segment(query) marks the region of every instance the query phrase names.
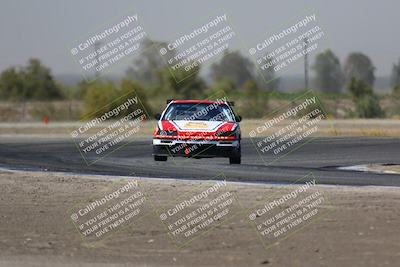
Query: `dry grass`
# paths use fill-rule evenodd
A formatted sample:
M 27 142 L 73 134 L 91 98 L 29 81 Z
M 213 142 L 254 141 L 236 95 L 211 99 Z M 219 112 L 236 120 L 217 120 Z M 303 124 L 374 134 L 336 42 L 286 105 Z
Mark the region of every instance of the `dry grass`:
M 385 173 L 400 174 L 400 165 L 385 165 L 375 164 L 371 164 L 367 166 L 368 169 L 373 172 Z
M 318 125 L 318 131 L 316 134 L 319 136 L 370 136 L 374 137 L 383 136 L 400 136 L 400 120 L 380 120 L 376 119 L 372 120 L 359 119 L 345 120 L 327 119 L 329 120 L 320 121 Z M 242 131 L 246 137 L 250 131 L 262 125 L 264 121 L 257 119 L 259 120 L 250 120 L 244 121 L 241 125 Z M 282 127 L 274 127 L 263 133 L 264 136 L 270 134 L 279 130 L 280 128 L 289 124 L 289 120 L 287 123 L 279 125 Z
M 362 136 L 381 137 L 385 136 L 396 137 L 400 137 L 400 120 L 325 120 L 318 123 L 318 131 L 315 135 L 322 136 Z M 50 122 L 47 126 L 42 123 L 0 123 L 0 136 L 11 136 L 20 135 L 25 136 L 60 137 L 69 137 L 69 133 L 70 133 L 82 124 L 78 122 Z M 242 136 L 244 137 L 248 137 L 249 132 L 264 124 L 263 120 L 258 119 L 256 120 L 245 120 L 241 122 Z M 142 124 L 142 129 L 135 137 L 143 138 L 151 136 L 156 126 L 156 121 L 147 121 Z M 273 127 L 263 133 L 261 136 L 265 136 L 279 130 L 281 127 Z M 90 130 L 91 135 L 103 128 L 97 127 Z M 280 126 L 286 126 L 289 122 L 287 123 Z

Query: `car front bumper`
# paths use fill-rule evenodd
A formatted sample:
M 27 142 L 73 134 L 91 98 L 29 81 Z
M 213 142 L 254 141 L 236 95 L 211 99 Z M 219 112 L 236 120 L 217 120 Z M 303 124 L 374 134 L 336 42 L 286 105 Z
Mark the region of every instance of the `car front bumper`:
M 153 155 L 159 156 L 184 157 L 202 158 L 211 157 L 236 157 L 240 156 L 240 142 L 236 140 L 234 141 L 211 141 L 193 140 L 187 141 L 177 140 L 173 140 L 153 139 Z

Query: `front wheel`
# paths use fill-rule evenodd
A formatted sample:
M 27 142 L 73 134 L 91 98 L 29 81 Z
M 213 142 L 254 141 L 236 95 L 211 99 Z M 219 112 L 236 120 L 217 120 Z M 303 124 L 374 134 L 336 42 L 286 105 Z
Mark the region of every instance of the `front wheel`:
M 167 156 L 160 156 L 154 155 L 154 161 L 167 161 Z
M 233 154 L 234 156 L 233 157 L 229 157 L 229 163 L 232 164 L 241 164 L 241 147 L 240 136 L 239 138 L 239 145 L 235 152 Z

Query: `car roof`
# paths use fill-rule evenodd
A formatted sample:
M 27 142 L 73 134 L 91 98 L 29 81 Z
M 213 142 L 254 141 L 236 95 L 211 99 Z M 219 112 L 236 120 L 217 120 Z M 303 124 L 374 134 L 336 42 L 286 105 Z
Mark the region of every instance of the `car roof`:
M 227 104 L 227 103 L 223 101 L 219 101 L 203 100 L 172 100 L 171 103 L 182 104 L 215 104 L 213 103 L 220 104 Z

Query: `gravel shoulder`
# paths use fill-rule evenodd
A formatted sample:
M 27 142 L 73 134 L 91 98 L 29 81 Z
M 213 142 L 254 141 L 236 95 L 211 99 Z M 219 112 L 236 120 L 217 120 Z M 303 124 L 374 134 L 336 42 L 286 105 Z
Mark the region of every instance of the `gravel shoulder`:
M 213 229 L 182 248 L 178 248 L 174 245 L 160 219 L 153 210 L 148 215 L 124 228 L 102 242 L 93 246 L 83 240 L 71 220 L 71 208 L 82 202 L 105 193 L 116 183 L 121 182 L 118 178 L 109 179 L 101 176 L 89 176 L 67 175 L 59 173 L 21 172 L 0 171 L 0 266 L 255 266 L 395 266 L 400 260 L 400 229 L 398 225 L 400 218 L 400 191 L 393 187 L 357 187 L 317 186 L 312 189 L 323 193 L 329 200 L 329 204 L 325 204 L 325 208 L 329 208 L 329 212 L 295 233 L 267 248 L 261 242 L 255 230 L 249 223 L 245 212 L 238 212 L 236 216 Z M 210 185 L 211 182 L 139 179 L 140 184 L 147 193 L 154 209 L 164 208 L 171 199 L 193 192 L 193 188 Z M 263 203 L 264 196 L 275 194 L 283 194 L 296 187 L 273 185 L 253 185 L 230 183 L 230 190 L 236 194 L 243 208 L 249 208 Z

